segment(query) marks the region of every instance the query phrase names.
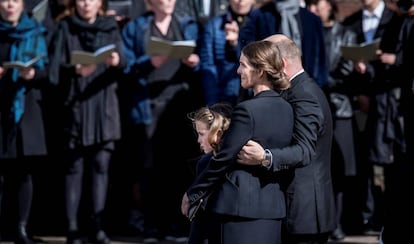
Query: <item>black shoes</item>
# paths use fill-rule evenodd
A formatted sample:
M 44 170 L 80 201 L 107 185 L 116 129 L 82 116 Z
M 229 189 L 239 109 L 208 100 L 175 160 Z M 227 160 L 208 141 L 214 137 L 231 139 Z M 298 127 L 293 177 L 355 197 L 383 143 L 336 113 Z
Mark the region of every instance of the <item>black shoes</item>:
M 103 230 L 100 230 L 95 233 L 95 234 L 90 236 L 89 238 L 89 242 L 95 244 L 108 244 L 110 243 L 110 239 L 108 238 L 106 234 Z M 75 231 L 68 232 L 66 244 L 82 244 L 87 243 L 79 232 Z
M 24 226 L 19 226 L 17 230 L 15 241 L 15 244 L 35 244 L 36 242 L 27 234 L 26 227 Z
M 153 228 L 147 228 L 144 230 L 143 243 L 159 243 L 160 239 L 160 235 L 157 229 Z
M 93 230 L 89 239 L 92 243 L 97 244 L 108 244 L 111 242 L 110 241 L 106 234 L 103 230 L 103 225 L 102 227 L 103 219 L 103 214 L 102 212 L 98 212 L 100 213 L 93 214 L 91 219 L 92 221 L 92 230 Z
M 342 229 L 343 228 L 338 227 L 340 228 L 336 228 L 332 233 L 330 237 L 333 240 L 341 240 L 345 239 L 346 236 Z
M 98 230 L 100 231 L 96 232 L 95 236 L 93 236 L 92 241 L 92 243 L 97 244 L 108 244 L 110 243 L 110 239 L 108 238 L 106 234 L 103 230 Z
M 15 244 L 35 244 L 36 242 L 31 239 L 32 238 L 26 237 L 18 237 L 17 239 L 16 237 Z
M 77 231 L 70 231 L 67 236 L 66 244 L 83 244 L 84 242 L 79 232 Z
M 368 220 L 364 220 L 363 223 L 362 230 L 362 234 L 365 235 L 378 235 L 379 233 L 379 229 L 374 225 L 372 221 Z
M 80 238 L 67 238 L 67 242 L 65 243 L 70 244 L 82 244 L 84 243 L 82 239 Z

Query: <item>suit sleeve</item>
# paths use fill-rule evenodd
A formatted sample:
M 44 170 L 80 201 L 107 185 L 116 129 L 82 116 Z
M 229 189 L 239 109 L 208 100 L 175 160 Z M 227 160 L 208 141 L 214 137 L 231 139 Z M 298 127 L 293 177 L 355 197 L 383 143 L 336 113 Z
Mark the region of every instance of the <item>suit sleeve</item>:
M 292 95 L 288 100 L 293 107 L 295 116 L 294 133 L 291 146 L 279 149 L 270 149 L 273 156 L 272 166 L 274 171 L 280 171 L 280 170 L 306 166 L 310 163 L 315 154 L 318 135 L 322 125 L 323 117 L 321 108 L 317 98 L 310 91 L 300 90 L 300 95 Z
M 236 160 L 237 154 L 245 143 L 252 137 L 253 128 L 250 113 L 245 109 L 237 106 L 233 112 L 230 126 L 223 141 L 222 147 L 216 156 L 212 157 L 207 166 L 197 178 L 187 192 L 187 194 L 190 200 L 190 205 L 209 195 L 214 189 L 224 178 L 226 173 L 230 171 L 233 166 L 236 165 Z

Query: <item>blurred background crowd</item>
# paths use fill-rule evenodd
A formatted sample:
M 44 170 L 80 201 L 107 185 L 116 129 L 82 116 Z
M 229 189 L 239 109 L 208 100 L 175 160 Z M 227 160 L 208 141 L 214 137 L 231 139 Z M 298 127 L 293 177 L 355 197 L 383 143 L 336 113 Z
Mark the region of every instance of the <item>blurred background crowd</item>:
M 390 232 L 404 229 L 399 224 L 401 215 L 412 214 L 412 203 L 407 198 L 410 173 L 412 173 L 413 115 L 412 111 L 414 83 L 412 65 L 414 36 L 412 31 L 414 11 L 410 0 L 187 0 L 47 0 L 45 15 L 35 19 L 37 9 L 45 0 L 0 0 L 0 62 L 20 60 L 27 61 L 39 54 L 43 58 L 30 69 L 24 70 L 0 68 L 0 197 L 2 204 L 0 215 L 0 236 L 17 239 L 21 243 L 32 243 L 31 235 L 65 235 L 70 243 L 78 243 L 79 236 L 88 235 L 97 243 L 108 243 L 111 235 L 130 235 L 151 242 L 164 238 L 178 242 L 185 241 L 189 230 L 189 221 L 179 212 L 182 195 L 194 179 L 195 165 L 201 154 L 188 113 L 202 107 L 225 101 L 234 106 L 248 95 L 241 89 L 237 70 L 241 48 L 245 43 L 240 34 L 250 23 L 252 14 L 275 15 L 281 25 L 269 28 L 267 22 L 259 22 L 251 39 L 259 40 L 277 32 L 291 37 L 301 49 L 304 68 L 324 91 L 331 105 L 334 128 L 331 169 L 336 208 L 336 229 L 332 231 L 332 239 L 343 239 L 347 234 L 379 232 L 391 222 Z M 150 35 L 172 41 L 195 40 L 197 45 L 192 55 L 180 59 L 146 54 L 146 48 Z M 93 51 L 107 44 L 114 44 L 117 50 L 103 63 L 88 66 L 69 63 L 72 50 Z M 381 40 L 375 60 L 347 60 L 342 57 L 341 46 L 370 42 Z M 308 21 L 317 15 L 319 21 Z

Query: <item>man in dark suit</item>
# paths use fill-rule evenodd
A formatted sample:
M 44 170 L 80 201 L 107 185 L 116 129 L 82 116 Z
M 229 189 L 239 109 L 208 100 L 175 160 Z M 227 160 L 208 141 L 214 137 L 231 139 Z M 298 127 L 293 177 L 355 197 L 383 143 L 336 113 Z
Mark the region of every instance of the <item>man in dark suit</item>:
M 295 128 L 292 143 L 289 147 L 278 149 L 266 149 L 272 153 L 271 171 L 289 170 L 291 174 L 291 178 L 286 189 L 287 211 L 286 226 L 286 243 L 292 244 L 299 243 L 326 243 L 330 234 L 335 228 L 335 207 L 331 176 L 332 119 L 328 102 L 323 92 L 314 81 L 304 70 L 301 63 L 300 53 L 294 42 L 284 35 L 277 34 L 264 39 L 274 42 L 280 50 L 285 62 L 285 72 L 290 80 L 292 86 L 281 95 L 293 106 L 295 115 Z M 242 149 L 239 154 L 238 163 L 252 165 L 258 164 L 264 157 L 265 150 L 258 142 L 250 141 Z
M 387 178 L 393 171 L 396 164 L 400 163 L 405 150 L 402 119 L 399 109 L 400 90 L 399 85 L 401 80 L 392 73 L 392 67 L 382 56 L 377 60 L 368 62 L 360 60 L 354 62 L 354 70 L 348 80 L 351 90 L 356 101 L 354 108 L 366 117 L 366 123 L 360 127 L 356 134 L 357 163 L 359 167 L 363 202 L 361 213 L 361 228 L 362 233 L 369 234 L 373 231 L 379 231 L 382 224 L 384 212 L 381 205 L 388 183 Z M 376 39 L 381 39 L 380 45 L 381 53 L 395 54 L 400 27 L 403 19 L 392 10 L 388 8 L 383 0 L 361 0 L 363 8 L 344 20 L 344 25 L 356 34 L 358 43 L 370 42 Z
M 273 34 L 284 34 L 296 42 L 302 54 L 302 61 L 304 68 L 320 87 L 325 87 L 328 76 L 328 65 L 324 41 L 323 27 L 320 18 L 305 8 L 300 7 L 298 0 L 273 0 L 252 11 L 251 15 L 245 25 L 240 31 L 240 41 L 242 46 L 252 41 L 261 40 Z
M 414 200 L 409 192 L 412 192 L 412 178 L 414 174 L 414 115 L 412 107 L 414 103 L 414 74 L 412 65 L 414 61 L 414 22 L 414 3 L 410 0 L 400 0 L 397 2 L 400 13 L 404 18 L 401 27 L 397 29 L 399 33 L 396 56 L 397 73 L 393 75 L 398 77 L 401 84 L 401 112 L 404 118 L 404 132 L 406 147 L 406 159 L 395 165 L 391 174 L 387 176 L 386 180 L 387 184 L 385 198 L 385 215 L 383 228 L 381 230 L 380 243 L 405 243 L 412 238 L 412 225 L 408 225 L 401 219 L 414 219 Z

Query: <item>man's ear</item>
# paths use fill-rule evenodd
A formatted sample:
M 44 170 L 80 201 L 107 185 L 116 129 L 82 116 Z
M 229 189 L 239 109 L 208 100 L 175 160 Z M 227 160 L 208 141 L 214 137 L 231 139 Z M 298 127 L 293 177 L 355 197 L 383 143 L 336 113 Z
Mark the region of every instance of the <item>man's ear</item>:
M 287 71 L 289 63 L 287 59 L 286 58 L 282 58 L 283 62 L 283 72 L 286 73 L 287 73 Z

